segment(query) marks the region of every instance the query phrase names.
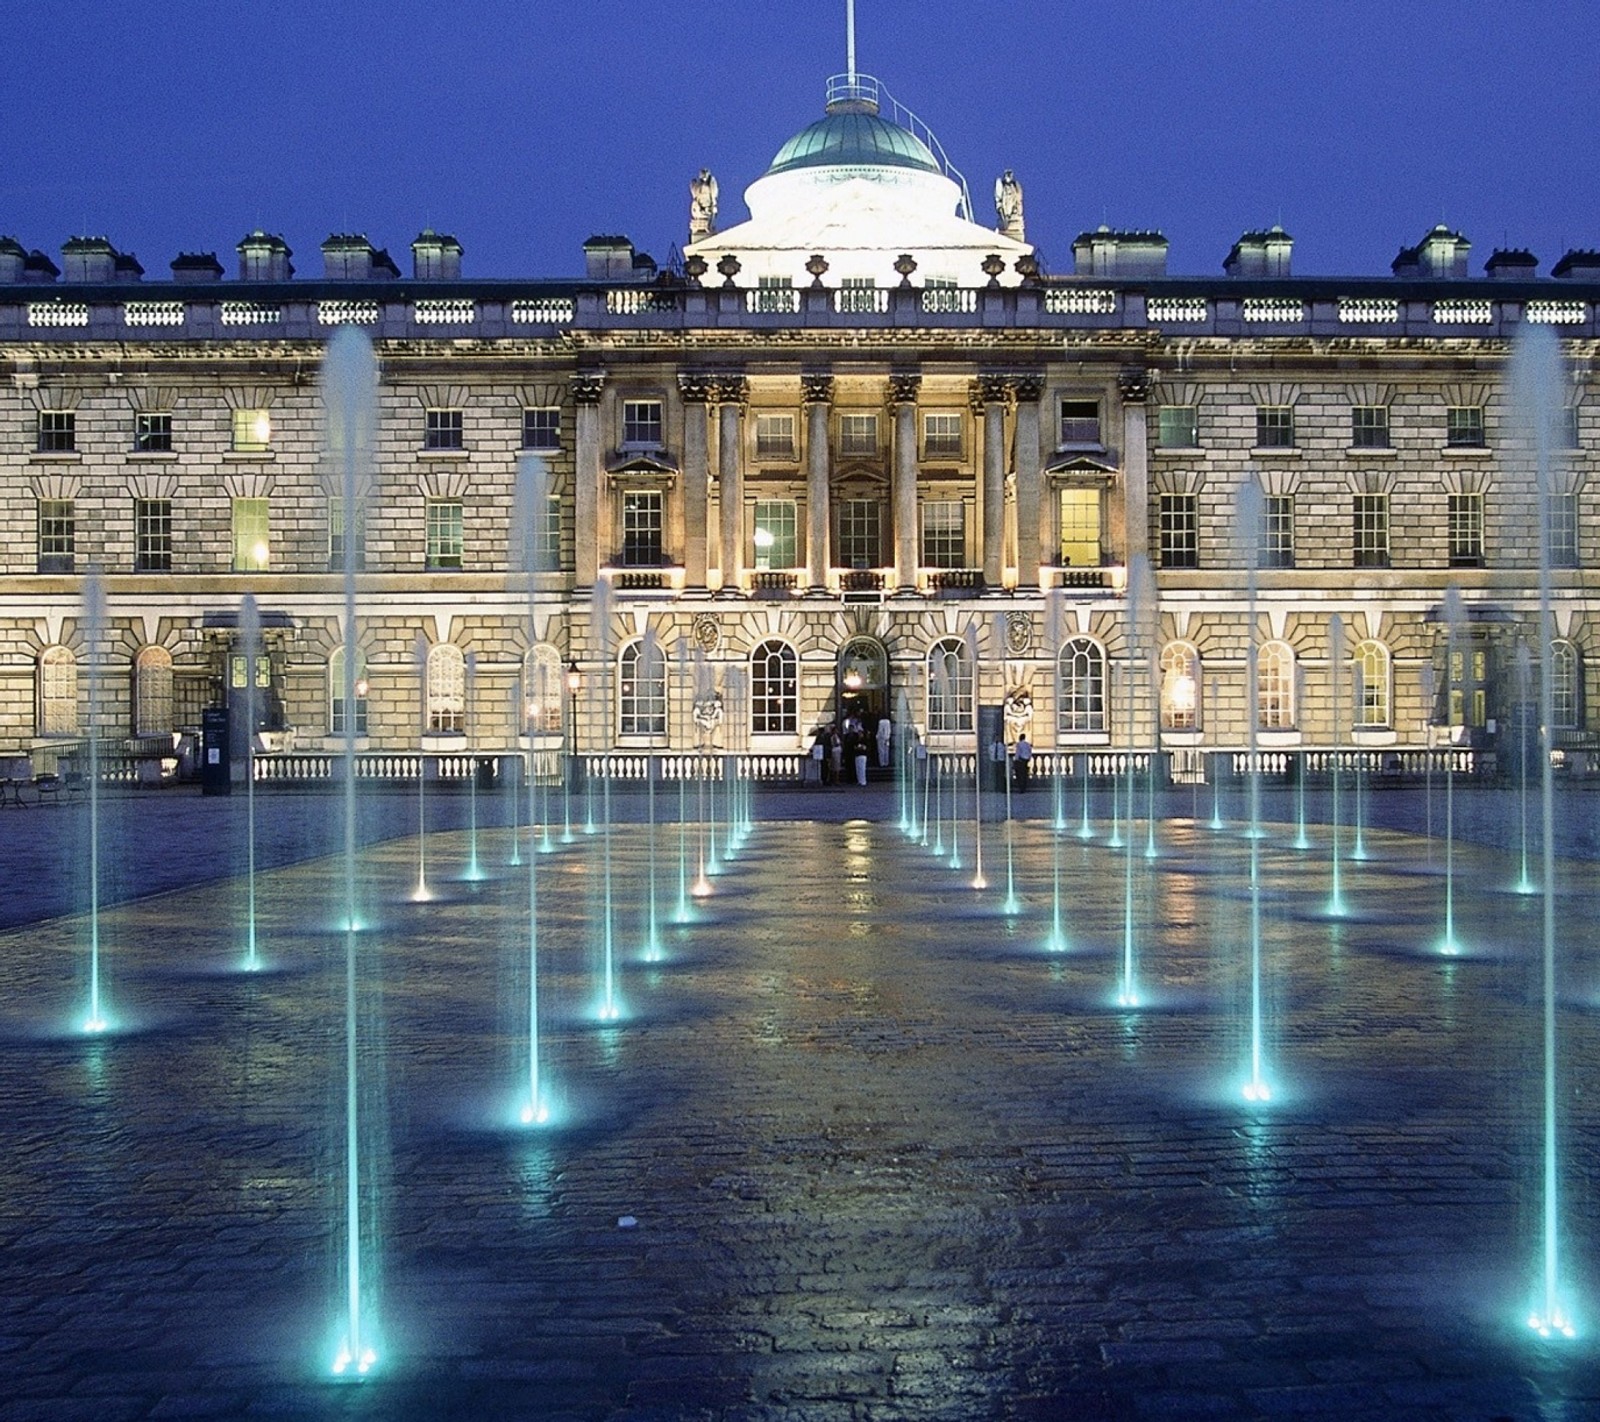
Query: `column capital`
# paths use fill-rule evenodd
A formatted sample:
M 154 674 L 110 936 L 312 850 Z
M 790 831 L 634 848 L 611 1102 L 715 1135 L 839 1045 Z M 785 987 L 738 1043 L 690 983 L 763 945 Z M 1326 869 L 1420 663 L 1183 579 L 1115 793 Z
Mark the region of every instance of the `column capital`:
M 679 373 L 677 378 L 681 397 L 687 404 L 706 404 L 715 397 L 716 377 L 704 372 L 686 371 Z
M 915 404 L 918 398 L 922 378 L 919 373 L 903 372 L 891 374 L 888 380 L 886 397 L 888 405 L 895 407 Z
M 979 376 L 971 382 L 969 389 L 969 402 L 974 413 L 981 415 L 987 407 L 993 405 L 1008 406 L 1013 398 L 1012 379 L 1002 372 L 981 372 Z
M 828 373 L 803 373 L 801 377 L 802 399 L 806 405 L 828 404 L 832 402 L 834 391 L 834 377 Z
M 1151 375 L 1147 368 L 1136 366 L 1127 366 L 1120 370 L 1118 380 L 1119 388 L 1124 404 L 1145 404 L 1149 398 L 1151 387 Z
M 726 372 L 710 377 L 718 403 L 722 405 L 742 405 L 749 400 L 749 381 L 744 375 L 736 372 Z
M 570 377 L 570 389 L 574 402 L 581 406 L 595 406 L 600 403 L 606 379 L 605 371 L 580 371 Z
M 1027 371 L 1012 373 L 1008 378 L 1010 388 L 1018 403 L 1033 403 L 1038 401 L 1042 395 L 1044 387 L 1044 377 L 1042 372 Z

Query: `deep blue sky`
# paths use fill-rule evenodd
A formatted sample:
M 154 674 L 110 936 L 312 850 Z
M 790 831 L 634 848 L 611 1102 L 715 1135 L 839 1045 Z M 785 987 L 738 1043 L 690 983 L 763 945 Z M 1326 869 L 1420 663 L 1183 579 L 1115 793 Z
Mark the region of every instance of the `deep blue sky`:
M 236 240 L 257 224 L 288 238 L 301 276 L 321 275 L 320 242 L 332 230 L 364 231 L 409 270 L 408 242 L 427 224 L 460 237 L 468 276 L 575 276 L 586 235 L 619 230 L 661 259 L 685 235 L 688 178 L 704 163 L 720 178 L 723 226 L 743 216 L 742 193 L 789 135 L 820 114 L 825 76 L 844 68 L 844 0 L 797 0 L 698 7 L 627 0 L 214 0 L 210 3 L 46 2 L 9 24 L 1 91 L 6 139 L 0 159 L 0 232 L 54 254 L 70 234 L 103 233 L 160 279 L 179 250 L 217 250 L 232 275 Z M 1072 237 L 1099 222 L 1166 231 L 1175 273 L 1214 273 L 1240 231 L 1280 220 L 1296 238 L 1296 272 L 1383 274 L 1396 251 L 1442 218 L 1472 238 L 1475 273 L 1496 245 L 1529 246 L 1547 269 L 1568 246 L 1600 246 L 1600 5 L 1593 0 L 1129 0 L 1119 5 L 859 0 L 859 63 L 930 123 L 968 179 L 984 222 L 996 173 L 1012 166 L 1025 183 L 1029 232 L 1053 271 L 1070 270 Z

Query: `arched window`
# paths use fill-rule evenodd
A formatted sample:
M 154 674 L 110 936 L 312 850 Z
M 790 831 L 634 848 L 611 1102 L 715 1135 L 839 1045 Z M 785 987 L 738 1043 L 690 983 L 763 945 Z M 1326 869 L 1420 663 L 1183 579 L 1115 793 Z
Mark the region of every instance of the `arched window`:
M 563 673 L 560 657 L 555 647 L 548 644 L 539 644 L 530 649 L 524 656 L 522 685 L 523 707 L 523 723 L 526 733 L 531 735 L 558 734 L 563 730 Z
M 1064 645 L 1058 657 L 1057 730 L 1059 734 L 1102 732 L 1106 729 L 1106 667 L 1103 647 L 1089 638 L 1074 638 Z
M 750 664 L 751 706 L 751 733 L 757 735 L 795 735 L 798 730 L 798 675 L 796 653 L 787 643 L 775 639 L 763 642 L 751 652 Z
M 134 665 L 134 735 L 162 735 L 172 732 L 174 719 L 174 701 L 173 660 L 169 650 L 153 645 L 142 648 L 136 657 Z
M 352 726 L 346 723 L 345 650 L 341 647 L 334 650 L 329 659 L 329 728 L 331 735 L 344 735 L 348 732 L 360 737 L 369 733 L 366 669 L 366 657 L 358 653 L 355 671 L 354 721 Z
M 1355 683 L 1354 689 L 1354 723 L 1357 728 L 1377 728 L 1390 726 L 1390 655 L 1383 643 L 1365 639 L 1356 646 L 1352 660 Z
M 71 650 L 57 644 L 42 651 L 38 660 L 38 730 L 41 735 L 74 735 L 79 731 L 77 661 Z
M 948 638 L 935 643 L 928 655 L 928 725 L 931 734 L 950 734 L 973 731 L 974 727 L 974 691 L 972 665 L 964 642 L 957 638 Z
M 1552 704 L 1551 711 L 1551 724 L 1553 729 L 1578 729 L 1583 725 L 1582 660 L 1578 647 L 1570 641 L 1561 640 L 1551 643 Z
M 637 638 L 623 647 L 619 656 L 618 731 L 621 737 L 653 737 L 665 735 L 667 727 L 667 695 L 666 660 L 659 645 Z
M 1178 641 L 1168 644 L 1162 651 L 1160 661 L 1161 688 L 1160 692 L 1161 726 L 1164 731 L 1194 731 L 1200 726 L 1201 684 L 1201 671 L 1198 653 L 1190 643 Z
M 1258 728 L 1265 730 L 1292 729 L 1295 723 L 1295 654 L 1286 643 L 1274 641 L 1263 644 L 1258 651 L 1257 664 Z
M 463 732 L 465 725 L 465 657 L 461 649 L 453 644 L 441 642 L 433 645 L 428 651 L 426 665 L 427 728 L 429 732 L 458 734 Z

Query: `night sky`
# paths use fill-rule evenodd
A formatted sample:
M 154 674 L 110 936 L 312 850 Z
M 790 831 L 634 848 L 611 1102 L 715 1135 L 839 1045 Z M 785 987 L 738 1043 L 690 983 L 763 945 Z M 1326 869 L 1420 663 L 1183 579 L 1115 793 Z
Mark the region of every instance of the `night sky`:
M 105 235 L 161 279 L 177 252 L 216 250 L 232 275 L 237 240 L 256 225 L 287 238 L 300 276 L 321 276 L 320 241 L 332 231 L 364 232 L 409 271 L 409 241 L 426 225 L 461 239 L 468 277 L 577 276 L 585 236 L 622 231 L 662 261 L 685 236 L 688 179 L 703 164 L 719 176 L 724 228 L 745 216 L 741 195 L 787 137 L 821 114 L 825 77 L 844 68 L 844 0 L 686 6 L 626 0 L 280 0 L 211 4 L 79 0 L 25 8 L 7 28 L 0 231 L 54 255 L 69 235 Z M 1280 221 L 1295 236 L 1297 273 L 1385 274 L 1396 252 L 1441 219 L 1472 238 L 1474 274 L 1496 246 L 1530 247 L 1547 270 L 1567 247 L 1600 247 L 1600 7 L 1591 0 L 1234 0 L 1015 5 L 859 0 L 859 64 L 928 122 L 970 181 L 979 220 L 992 225 L 993 179 L 1010 166 L 1025 183 L 1028 232 L 1051 271 L 1070 271 L 1072 238 L 1087 227 L 1160 228 L 1171 240 L 1173 273 L 1215 273 L 1240 232 Z

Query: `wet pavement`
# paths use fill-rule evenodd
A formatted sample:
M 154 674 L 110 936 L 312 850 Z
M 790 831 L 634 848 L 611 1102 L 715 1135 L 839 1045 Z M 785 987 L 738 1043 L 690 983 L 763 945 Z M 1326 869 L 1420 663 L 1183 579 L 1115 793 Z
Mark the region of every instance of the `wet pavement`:
M 878 1419 L 1240 1417 L 1571 1419 L 1600 1416 L 1594 1106 L 1600 886 L 1587 863 L 1563 861 L 1558 882 L 1562 1273 L 1583 1330 L 1576 1341 L 1540 1342 L 1524 1324 L 1541 1261 L 1539 898 L 1513 893 L 1517 856 L 1460 846 L 1454 892 L 1462 953 L 1442 957 L 1443 853 L 1409 836 L 1370 830 L 1368 862 L 1342 866 L 1349 913 L 1328 917 L 1328 830 L 1299 852 L 1279 833 L 1261 844 L 1263 1054 L 1272 1101 L 1244 1102 L 1250 1043 L 1248 842 L 1236 832 L 1165 824 L 1154 861 L 1108 848 L 1104 821 L 1085 842 L 1032 819 L 1009 832 L 1017 914 L 1004 913 L 1007 831 L 990 819 L 983 848 L 989 889 L 974 891 L 970 824 L 960 872 L 899 832 L 892 790 L 785 796 L 723 871 L 692 923 L 660 926 L 661 962 L 646 963 L 649 829 L 635 822 L 614 832 L 613 936 L 623 1021 L 596 1022 L 605 909 L 603 833 L 538 857 L 541 1062 L 556 1118 L 541 1130 L 516 1123 L 527 1074 L 528 879 L 505 830 L 485 829 L 474 883 L 461 830 L 429 835 L 430 904 L 413 903 L 417 842 L 404 835 L 367 850 L 361 903 L 362 1115 L 369 1329 L 381 1359 L 362 1384 L 328 1380 L 342 1321 L 344 951 L 340 864 L 313 856 L 338 840 L 327 797 L 265 797 L 257 909 L 263 972 L 241 974 L 243 883 L 230 877 L 237 803 L 164 793 L 105 806 L 114 862 L 139 854 L 182 891 L 119 903 L 100 924 L 109 1034 L 80 1034 L 88 931 L 81 917 L 53 918 L 0 934 L 0 1419 L 194 1417 Z M 17 882 L 68 849 L 77 806 L 0 816 L 4 911 L 56 901 Z M 678 900 L 680 838 L 670 823 L 656 830 L 656 900 L 667 915 Z M 396 796 L 373 810 L 372 836 L 403 831 L 416 802 Z M 1065 948 L 1048 952 L 1058 881 Z M 697 868 L 699 834 L 683 834 L 685 878 Z M 1130 970 L 1141 1006 L 1115 1004 Z

